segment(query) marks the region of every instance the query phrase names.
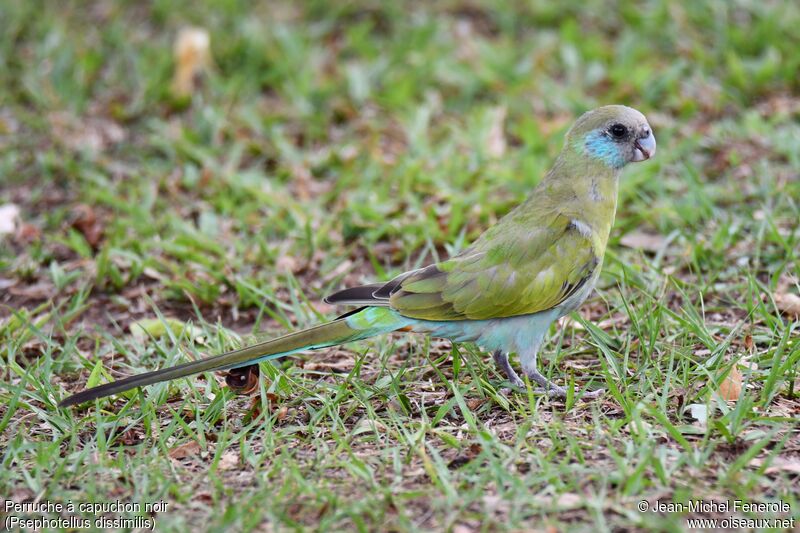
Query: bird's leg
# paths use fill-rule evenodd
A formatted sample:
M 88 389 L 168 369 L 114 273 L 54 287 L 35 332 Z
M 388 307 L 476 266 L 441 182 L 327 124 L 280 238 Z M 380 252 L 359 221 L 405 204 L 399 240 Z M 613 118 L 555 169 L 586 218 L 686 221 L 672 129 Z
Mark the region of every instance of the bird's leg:
M 524 389 L 525 387 L 524 381 L 520 378 L 510 364 L 508 354 L 501 350 L 496 350 L 493 354 L 493 358 L 498 368 L 503 372 L 514 387 Z
M 550 381 L 534 367 L 531 371 L 524 369 L 527 377 L 542 387 L 541 391 L 547 393 L 550 397 L 564 398 L 568 395 L 566 389 Z

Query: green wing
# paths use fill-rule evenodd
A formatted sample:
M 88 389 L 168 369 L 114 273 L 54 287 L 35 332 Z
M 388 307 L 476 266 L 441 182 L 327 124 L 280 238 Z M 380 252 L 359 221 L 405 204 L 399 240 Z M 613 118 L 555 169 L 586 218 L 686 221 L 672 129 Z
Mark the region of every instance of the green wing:
M 587 227 L 559 214 L 555 214 L 546 224 L 531 224 L 531 220 L 511 218 L 509 224 L 492 227 L 472 246 L 449 260 L 403 275 L 386 285 L 392 285 L 390 293 L 377 296 L 388 296 L 388 304 L 406 317 L 430 320 L 490 319 L 533 313 L 550 309 L 562 303 L 592 277 L 600 263 Z

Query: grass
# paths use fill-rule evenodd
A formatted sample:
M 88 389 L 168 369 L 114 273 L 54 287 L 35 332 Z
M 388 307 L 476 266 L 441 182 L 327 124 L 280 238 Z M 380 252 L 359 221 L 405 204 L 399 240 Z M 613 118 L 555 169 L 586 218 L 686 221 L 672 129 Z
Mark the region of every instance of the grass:
M 800 56 L 796 52 L 800 9 L 795 2 L 463 2 L 225 2 L 77 3 L 3 2 L 0 12 L 0 203 L 20 206 L 22 226 L 0 240 L 0 337 L 5 370 L 0 390 L 0 494 L 15 501 L 168 503 L 155 517 L 159 530 L 342 529 L 373 530 L 684 529 L 686 517 L 725 516 L 706 512 L 660 514 L 637 511 L 639 501 L 681 502 L 702 499 L 786 502 L 795 521 L 800 518 L 796 486 L 800 459 L 798 376 L 800 321 L 782 311 L 780 295 L 797 294 L 800 204 Z M 229 349 L 251 333 L 274 334 L 336 316 L 321 297 L 344 285 L 380 279 L 454 253 L 524 198 L 557 155 L 566 129 L 578 114 L 603 102 L 632 104 L 648 116 L 660 143 L 656 159 L 625 171 L 619 209 L 598 292 L 573 318 L 554 328 L 542 364 L 552 379 L 608 388 L 599 401 L 553 401 L 530 394 L 502 395 L 503 380 L 486 356 L 471 346 L 397 335 L 261 365 L 263 378 L 253 399 L 234 396 L 211 375 L 156 386 L 84 409 L 57 409 L 58 399 L 93 383 Z M 214 64 L 190 100 L 172 97 L 173 39 L 187 23 L 209 30 Z M 723 401 L 718 390 L 731 372 L 745 381 L 737 401 Z M 132 323 L 170 318 L 192 327 L 148 328 L 134 336 Z

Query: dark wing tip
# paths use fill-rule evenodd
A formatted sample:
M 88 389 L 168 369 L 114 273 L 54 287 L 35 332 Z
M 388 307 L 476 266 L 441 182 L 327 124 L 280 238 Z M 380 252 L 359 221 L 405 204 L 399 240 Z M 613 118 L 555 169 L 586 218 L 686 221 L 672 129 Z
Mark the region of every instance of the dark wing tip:
M 361 286 L 347 288 L 327 296 L 323 300 L 329 304 L 356 302 L 360 302 L 361 306 L 365 302 L 378 300 L 373 293 L 384 285 L 382 284 L 370 284 Z
M 341 290 L 328 296 L 323 299 L 324 303 L 333 304 L 369 305 L 373 303 L 376 305 L 386 305 L 391 295 L 401 287 L 404 280 L 413 275 L 421 271 L 423 269 L 418 269 L 402 273 L 389 281 L 384 283 L 375 283 L 352 287 Z

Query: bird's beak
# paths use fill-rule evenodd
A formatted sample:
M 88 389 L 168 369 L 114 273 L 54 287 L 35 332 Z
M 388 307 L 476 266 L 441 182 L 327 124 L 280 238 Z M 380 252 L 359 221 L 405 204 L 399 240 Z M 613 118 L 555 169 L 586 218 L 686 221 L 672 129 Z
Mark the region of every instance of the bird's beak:
M 656 151 L 656 142 L 652 131 L 648 130 L 647 135 L 638 139 L 634 143 L 635 150 L 634 153 L 633 162 L 638 162 L 646 160 L 652 157 Z

